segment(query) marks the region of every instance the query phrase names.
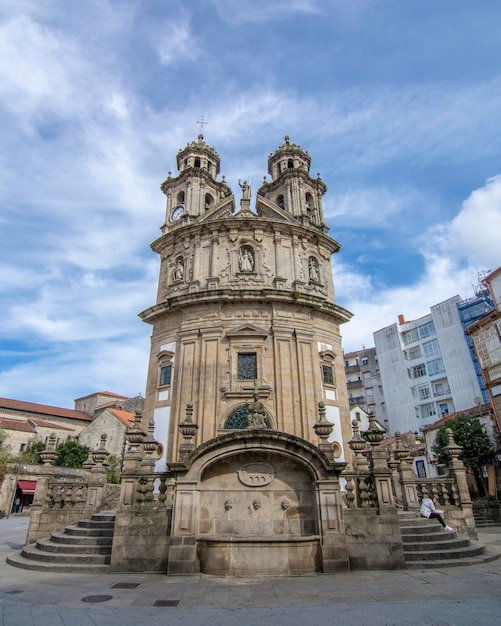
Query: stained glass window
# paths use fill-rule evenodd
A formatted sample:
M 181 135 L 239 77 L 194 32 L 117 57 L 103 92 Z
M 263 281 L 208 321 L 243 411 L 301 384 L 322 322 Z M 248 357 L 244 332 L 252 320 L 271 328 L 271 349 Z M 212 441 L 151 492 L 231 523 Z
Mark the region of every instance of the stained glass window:
M 248 405 L 243 405 L 234 409 L 226 421 L 224 428 L 227 429 L 246 429 L 248 425 Z M 272 428 L 271 422 L 269 418 L 265 415 L 265 422 L 268 429 Z
M 255 380 L 257 377 L 257 362 L 256 353 L 242 353 L 238 355 L 237 376 L 239 380 Z

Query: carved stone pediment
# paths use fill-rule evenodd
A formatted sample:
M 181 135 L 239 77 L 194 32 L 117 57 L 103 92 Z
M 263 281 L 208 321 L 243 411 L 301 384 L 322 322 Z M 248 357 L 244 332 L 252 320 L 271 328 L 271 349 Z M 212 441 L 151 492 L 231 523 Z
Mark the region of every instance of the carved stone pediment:
M 248 338 L 250 337 L 263 339 L 267 337 L 269 333 L 269 331 L 250 324 L 246 324 L 230 330 L 226 333 L 227 337 L 234 338 L 244 337 Z
M 262 196 L 258 196 L 256 208 L 257 212 L 260 217 L 265 217 L 282 221 L 285 221 L 290 223 L 297 224 L 297 220 L 295 219 L 284 210 L 270 200 Z
M 234 213 L 235 205 L 233 196 L 230 196 L 214 207 L 206 211 L 204 215 L 202 215 L 198 221 L 202 223 L 230 217 L 234 217 Z

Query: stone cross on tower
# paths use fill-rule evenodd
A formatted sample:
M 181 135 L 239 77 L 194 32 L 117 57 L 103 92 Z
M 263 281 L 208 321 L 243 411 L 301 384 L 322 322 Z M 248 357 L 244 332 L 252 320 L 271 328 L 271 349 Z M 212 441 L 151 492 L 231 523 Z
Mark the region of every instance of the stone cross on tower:
M 203 127 L 209 123 L 205 121 L 204 116 L 203 114 L 201 117 L 201 119 L 196 123 L 200 125 L 201 131 L 203 134 Z

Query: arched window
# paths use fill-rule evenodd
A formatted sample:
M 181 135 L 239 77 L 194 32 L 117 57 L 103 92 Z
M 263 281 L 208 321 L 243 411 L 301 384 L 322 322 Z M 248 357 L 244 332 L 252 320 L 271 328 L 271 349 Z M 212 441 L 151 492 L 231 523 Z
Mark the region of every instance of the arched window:
M 280 208 L 285 209 L 284 197 L 283 195 L 279 195 L 278 197 L 277 195 L 276 203 Z
M 246 429 L 248 426 L 248 405 L 244 405 L 234 409 L 230 414 L 225 423 L 224 428 L 229 430 Z M 270 420 L 268 416 L 265 416 L 266 429 L 272 429 L 272 425 Z
M 211 194 L 207 193 L 205 195 L 205 210 L 207 210 L 211 208 L 211 207 L 214 203 L 214 199 Z
M 294 167 L 293 163 L 293 159 L 289 159 L 287 163 L 287 165 L 288 169 L 292 169 Z
M 194 161 L 194 167 L 200 168 L 201 164 L 201 161 L 199 157 L 196 157 Z
M 313 205 L 313 199 L 311 194 L 310 193 L 306 193 L 305 198 L 305 204 L 307 212 L 309 212 L 313 211 L 314 206 Z
M 185 200 L 185 193 L 184 191 L 180 191 L 177 195 L 177 203 L 180 204 L 184 204 Z

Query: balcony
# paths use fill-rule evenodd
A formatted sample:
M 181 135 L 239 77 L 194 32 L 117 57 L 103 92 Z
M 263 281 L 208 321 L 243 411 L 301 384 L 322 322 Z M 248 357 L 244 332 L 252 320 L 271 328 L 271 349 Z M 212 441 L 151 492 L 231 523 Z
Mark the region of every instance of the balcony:
M 363 383 L 360 379 L 359 381 L 355 381 L 347 382 L 347 385 L 348 389 L 359 388 L 363 388 Z

